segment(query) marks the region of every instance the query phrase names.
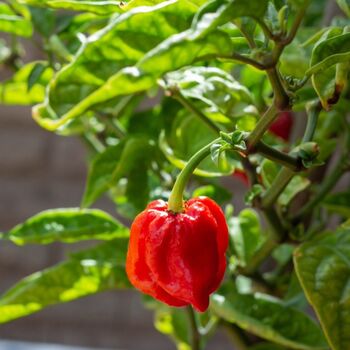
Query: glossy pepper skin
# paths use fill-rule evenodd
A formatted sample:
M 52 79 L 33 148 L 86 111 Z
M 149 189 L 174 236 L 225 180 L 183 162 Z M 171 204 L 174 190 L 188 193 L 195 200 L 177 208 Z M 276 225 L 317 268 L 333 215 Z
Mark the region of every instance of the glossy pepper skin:
M 212 200 L 206 197 L 198 197 L 185 202 L 184 211 L 180 213 L 174 213 L 168 210 L 167 202 L 160 200 L 152 201 L 144 211 L 137 216 L 132 225 L 126 264 L 126 269 L 129 280 L 136 288 L 171 306 L 178 306 L 193 305 L 196 310 L 203 312 L 208 308 L 210 294 L 218 288 L 223 278 L 226 267 L 225 253 L 228 246 L 228 230 L 224 215 L 220 207 Z

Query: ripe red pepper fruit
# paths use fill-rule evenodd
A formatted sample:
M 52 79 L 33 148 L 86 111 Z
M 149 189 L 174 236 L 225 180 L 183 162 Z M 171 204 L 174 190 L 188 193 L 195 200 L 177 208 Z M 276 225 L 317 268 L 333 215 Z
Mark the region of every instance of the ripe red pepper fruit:
M 126 269 L 129 280 L 136 288 L 171 306 L 179 306 L 192 305 L 197 311 L 204 312 L 208 307 L 210 294 L 217 289 L 224 275 L 226 264 L 225 252 L 228 246 L 228 230 L 224 215 L 220 207 L 212 200 L 206 197 L 199 197 L 187 201 L 182 212 L 176 213 L 168 210 L 168 203 L 161 200 L 152 201 L 143 212 L 138 215 L 132 225 L 126 264 Z
M 289 112 L 283 112 L 281 113 L 280 113 L 276 120 L 272 123 L 269 129 L 270 132 L 286 141 L 288 141 L 292 130 L 293 124 L 293 118 L 291 113 Z
M 240 180 L 245 184 L 243 185 L 249 186 L 249 180 L 248 176 L 245 172 L 244 170 L 239 169 L 235 169 L 233 173 L 232 174 L 234 177 Z

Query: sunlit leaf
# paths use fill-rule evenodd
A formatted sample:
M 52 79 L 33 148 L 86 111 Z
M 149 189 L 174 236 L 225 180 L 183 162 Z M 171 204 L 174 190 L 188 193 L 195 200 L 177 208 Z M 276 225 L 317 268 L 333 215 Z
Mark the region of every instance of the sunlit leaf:
M 88 209 L 70 208 L 68 209 L 56 209 L 44 211 L 28 219 L 23 223 L 16 226 L 9 231 L 3 234 L 2 239 L 7 239 L 19 245 L 30 244 L 46 244 L 58 241 L 63 242 L 71 243 L 83 240 L 95 239 L 104 240 L 111 240 L 118 237 L 126 237 L 129 231 L 115 219 L 108 214 L 100 210 L 94 209 Z
M 33 274 L 23 279 L 0 297 L 0 323 L 5 323 L 21 317 L 26 316 L 39 311 L 44 308 L 51 305 L 68 302 L 83 297 L 107 290 L 123 288 L 129 288 L 130 285 L 126 276 L 125 269 L 125 257 L 127 245 L 127 239 L 117 239 L 96 247 L 71 255 L 69 259 L 55 266 Z

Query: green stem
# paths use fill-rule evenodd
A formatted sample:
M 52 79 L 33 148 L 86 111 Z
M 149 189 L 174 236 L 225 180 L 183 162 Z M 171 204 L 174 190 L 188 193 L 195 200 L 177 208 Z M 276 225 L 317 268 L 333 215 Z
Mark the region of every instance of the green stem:
M 96 135 L 91 132 L 86 132 L 83 137 L 85 141 L 88 145 L 98 153 L 102 153 L 105 149 L 105 147 L 101 141 L 96 137 Z
M 277 117 L 278 111 L 275 105 L 273 104 L 268 108 L 264 114 L 259 120 L 255 128 L 249 135 L 247 139 L 248 149 L 250 150 L 254 149 L 255 146 L 262 137 L 271 124 L 275 119 Z
M 288 36 L 283 40 L 283 45 L 286 46 L 292 42 L 295 37 L 303 19 L 305 15 L 307 9 L 311 1 L 312 0 L 306 0 L 303 5 L 299 12 L 298 12 L 290 31 Z
M 275 203 L 279 196 L 283 191 L 291 180 L 295 174 L 295 172 L 286 167 L 282 168 L 269 188 L 262 197 L 261 200 L 261 204 L 262 208 L 267 208 L 271 207 Z
M 309 112 L 308 117 L 306 129 L 302 140 L 302 143 L 311 142 L 313 139 L 314 134 L 317 126 L 319 114 L 322 109 L 322 105 L 319 102 L 311 108 Z
M 182 95 L 180 91 L 172 91 L 172 96 L 177 100 L 188 110 L 192 113 L 196 115 L 200 119 L 215 132 L 218 133 L 220 132 L 220 128 L 210 119 L 202 112 L 198 109 L 187 99 Z
M 278 245 L 283 239 L 285 235 L 285 230 L 281 221 L 274 207 L 273 206 L 263 209 L 263 213 L 268 224 L 270 228 L 266 240 L 250 260 L 247 266 L 242 269 L 242 273 L 248 275 L 253 275 L 258 268 L 264 260 L 271 255 L 272 252 Z
M 187 309 L 187 311 L 190 323 L 192 336 L 191 343 L 192 341 L 192 350 L 199 350 L 201 349 L 200 342 L 201 336 L 199 332 L 197 323 L 194 310 L 193 310 L 192 306 L 188 306 Z
M 222 138 L 218 138 L 213 141 L 209 144 L 204 147 L 191 157 L 191 158 L 186 165 L 182 170 L 178 176 L 176 180 L 168 201 L 168 209 L 174 213 L 178 213 L 183 211 L 183 194 L 190 177 L 200 162 L 210 154 L 211 146 L 215 143 L 219 142 Z
M 296 172 L 302 170 L 303 167 L 300 161 L 297 157 L 291 155 L 280 151 L 274 148 L 269 146 L 261 141 L 259 141 L 255 147 L 255 151 L 260 154 L 266 158 L 271 160 L 284 166 Z
M 241 156 L 240 159 L 244 169 L 247 175 L 248 175 L 249 181 L 251 185 L 258 184 L 259 180 L 257 174 L 256 167 L 250 161 L 248 157 L 245 157 Z
M 244 26 L 238 24 L 233 22 L 239 29 L 241 33 L 246 39 L 250 48 L 253 49 L 255 49 L 257 47 L 253 37 L 245 30 Z
M 104 124 L 119 138 L 121 139 L 125 137 L 126 136 L 126 132 L 115 122 L 113 121 L 112 117 L 109 116 L 101 113 L 100 112 L 97 116 L 101 121 Z
M 277 63 L 285 47 L 291 43 L 294 39 L 296 35 L 300 25 L 305 15 L 307 8 L 312 0 L 308 0 L 306 1 L 305 1 L 302 7 L 297 14 L 289 33 L 286 37 L 283 38 L 276 42 L 276 45 L 273 51 L 273 61 Z
M 290 99 L 281 81 L 280 75 L 276 67 L 273 67 L 273 68 L 266 70 L 268 77 L 274 93 L 274 103 L 278 110 L 281 111 L 288 109 L 289 109 L 290 105 Z
M 239 62 L 248 64 L 260 70 L 265 70 L 266 68 L 267 67 L 263 64 L 255 60 L 237 53 L 235 53 L 229 58 L 232 58 L 234 60 L 239 61 Z
M 258 17 L 253 18 L 255 19 L 263 31 L 266 38 L 270 39 L 275 41 L 276 39 L 275 35 L 272 33 L 270 29 L 262 18 Z
M 348 159 L 348 155 L 347 157 L 342 156 L 338 161 L 335 167 L 330 175 L 325 179 L 316 195 L 303 207 L 300 210 L 293 218 L 293 222 L 302 220 L 310 211 L 316 207 L 333 188 L 344 173 L 346 169 L 344 165 Z

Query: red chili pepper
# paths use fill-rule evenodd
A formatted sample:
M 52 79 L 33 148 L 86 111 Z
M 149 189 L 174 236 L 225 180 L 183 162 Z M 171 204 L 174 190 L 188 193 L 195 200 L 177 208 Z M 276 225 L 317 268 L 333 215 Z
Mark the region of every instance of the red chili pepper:
M 204 312 L 209 306 L 209 295 L 218 288 L 223 277 L 226 267 L 225 252 L 228 246 L 228 230 L 224 215 L 220 207 L 212 200 L 206 197 L 198 197 L 185 202 L 184 211 L 180 213 L 174 213 L 168 210 L 168 203 L 161 200 L 152 201 L 143 212 L 138 215 L 132 225 L 126 265 L 126 270 L 130 281 L 135 287 L 161 301 L 172 306 L 183 306 L 191 304 L 199 311 Z
M 239 169 L 235 169 L 233 173 L 232 174 L 234 177 L 240 180 L 247 186 L 249 186 L 249 180 L 248 176 L 245 172 L 244 170 Z
M 293 124 L 293 118 L 291 113 L 289 112 L 283 112 L 281 113 L 280 113 L 276 120 L 272 123 L 269 129 L 270 132 L 286 141 L 288 141 L 292 130 Z

